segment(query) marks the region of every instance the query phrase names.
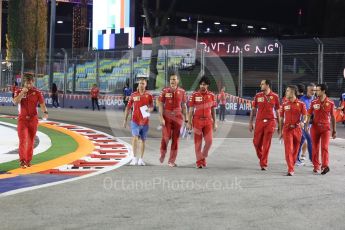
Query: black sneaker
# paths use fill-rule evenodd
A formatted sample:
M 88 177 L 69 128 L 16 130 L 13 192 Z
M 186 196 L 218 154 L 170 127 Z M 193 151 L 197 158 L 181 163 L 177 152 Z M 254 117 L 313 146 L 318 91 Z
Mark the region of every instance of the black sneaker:
M 294 173 L 292 172 L 288 172 L 286 176 L 293 176 Z
M 267 171 L 267 168 L 263 167 L 262 166 L 261 171 Z
M 330 170 L 329 167 L 327 167 L 323 169 L 321 173 L 323 175 L 327 174 Z

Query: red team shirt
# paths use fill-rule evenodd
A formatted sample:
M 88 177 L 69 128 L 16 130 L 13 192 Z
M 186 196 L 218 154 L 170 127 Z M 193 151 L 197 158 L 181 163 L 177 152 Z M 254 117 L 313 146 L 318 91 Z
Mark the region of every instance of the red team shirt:
M 265 96 L 264 92 L 257 93 L 252 104 L 253 107 L 257 108 L 256 120 L 260 120 L 269 119 L 267 120 L 275 119 L 275 115 L 274 110 L 279 110 L 280 106 L 279 102 L 279 98 L 277 94 L 276 94 L 271 91 L 268 95 Z
M 285 119 L 284 123 L 284 127 L 289 127 L 289 125 L 296 125 L 300 123 L 301 117 L 302 115 L 306 115 L 307 114 L 306 107 L 304 103 L 297 99 L 296 100 L 292 102 L 289 100 L 285 101 L 282 105 L 281 111 L 280 112 L 280 116 Z
M 99 88 L 97 87 L 93 87 L 95 88 L 92 88 L 90 93 L 92 98 L 98 98 L 99 92 Z
M 330 123 L 330 119 L 331 113 L 334 113 L 334 103 L 335 102 L 331 101 L 327 96 L 323 102 L 318 98 L 312 101 L 310 107 L 308 111 L 308 115 L 310 115 L 314 114 L 313 123 L 316 124 L 320 123 L 321 124 L 328 124 Z
M 11 88 L 12 93 L 15 93 L 16 92 L 18 87 L 17 86 L 13 84 Z
M 175 90 L 174 90 L 170 87 L 168 87 L 163 89 L 158 99 L 160 103 L 161 102 L 164 103 L 164 109 L 167 111 L 178 111 L 178 112 L 182 110 L 181 103 L 186 103 L 187 99 L 186 93 L 184 89 L 180 88 L 178 88 Z
M 132 108 L 133 105 L 132 121 L 136 123 L 138 125 L 148 125 L 149 123 L 149 118 L 143 118 L 142 113 L 141 115 L 140 107 L 146 105 L 149 107 L 153 107 L 153 96 L 149 93 L 145 91 L 143 94 L 140 94 L 138 90 L 137 92 L 133 92 L 130 97 L 127 107 L 128 110 Z
M 221 92 L 219 95 L 219 104 L 224 105 L 226 104 L 226 96 L 225 92 Z
M 35 88 L 31 88 L 22 99 L 20 102 L 19 118 L 22 117 L 31 116 L 29 117 L 38 116 L 37 109 L 38 104 L 40 104 L 44 103 L 44 98 L 42 94 L 39 90 Z M 17 97 L 20 93 L 22 90 L 23 89 L 18 89 L 15 93 L 14 97 Z
M 212 92 L 208 91 L 204 92 L 198 91 L 192 94 L 189 100 L 189 107 L 194 107 L 195 109 L 194 113 L 194 117 L 201 117 L 210 118 L 212 117 L 211 110 L 211 109 L 216 107 L 217 106 L 216 99 L 215 95 Z

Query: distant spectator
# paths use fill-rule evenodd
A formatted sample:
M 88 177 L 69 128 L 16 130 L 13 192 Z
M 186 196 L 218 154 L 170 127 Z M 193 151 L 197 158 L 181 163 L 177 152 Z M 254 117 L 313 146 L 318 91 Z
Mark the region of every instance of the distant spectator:
M 124 105 L 123 110 L 125 110 L 125 108 L 126 108 L 131 95 L 133 90 L 130 88 L 128 82 L 125 87 L 123 89 L 123 101 Z
M 342 105 L 345 101 L 345 92 L 341 94 L 339 102 L 339 107 L 343 106 Z
M 52 86 L 51 94 L 52 102 L 52 106 L 56 108 L 61 108 L 59 107 L 58 96 L 58 92 L 56 83 L 53 83 Z
M 12 86 L 11 89 L 12 94 L 12 98 L 14 98 L 14 95 L 17 89 L 19 88 L 18 85 L 17 81 L 14 81 Z
M 218 96 L 219 104 L 219 119 L 220 121 L 224 121 L 225 119 L 225 114 L 226 108 L 225 110 L 226 104 L 226 98 L 225 87 L 222 87 L 222 88 Z
M 303 84 L 298 84 L 297 87 L 298 88 L 297 97 L 299 99 L 304 95 L 305 89 L 305 85 Z
M 93 112 L 95 109 L 95 104 L 97 105 L 98 111 L 100 110 L 98 102 L 99 94 L 99 87 L 98 89 L 97 84 L 94 84 L 90 92 L 92 103 Z

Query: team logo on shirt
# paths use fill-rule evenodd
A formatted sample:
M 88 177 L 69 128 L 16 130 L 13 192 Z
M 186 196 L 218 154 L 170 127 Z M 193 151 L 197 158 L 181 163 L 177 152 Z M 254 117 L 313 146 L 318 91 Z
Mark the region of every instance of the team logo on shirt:
M 140 101 L 140 96 L 135 96 L 134 98 L 133 96 L 133 101 Z
M 203 100 L 203 98 L 201 97 L 195 97 L 195 101 L 198 102 L 202 102 Z
M 320 104 L 314 104 L 313 107 L 315 110 L 319 110 L 320 108 Z
M 327 102 L 326 105 L 327 106 L 330 104 Z
M 291 106 L 290 108 L 290 105 L 286 105 L 285 107 L 284 105 L 284 110 L 290 110 Z
M 32 95 L 35 95 L 37 93 L 33 92 Z
M 299 103 L 295 104 L 299 107 Z
M 262 97 L 258 97 L 257 101 L 260 102 L 264 102 L 264 98 Z
M 167 98 L 171 98 L 172 97 L 172 93 L 166 93 L 165 96 Z
M 270 96 L 270 99 L 273 99 L 273 96 Z

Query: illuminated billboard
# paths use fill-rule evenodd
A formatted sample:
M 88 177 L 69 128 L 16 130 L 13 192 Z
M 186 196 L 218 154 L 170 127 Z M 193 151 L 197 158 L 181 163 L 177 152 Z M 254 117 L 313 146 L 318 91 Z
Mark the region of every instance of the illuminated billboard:
M 135 38 L 134 15 L 134 0 L 94 0 L 93 3 L 93 44 L 93 48 L 98 50 L 122 48 L 133 48 L 135 44 Z

